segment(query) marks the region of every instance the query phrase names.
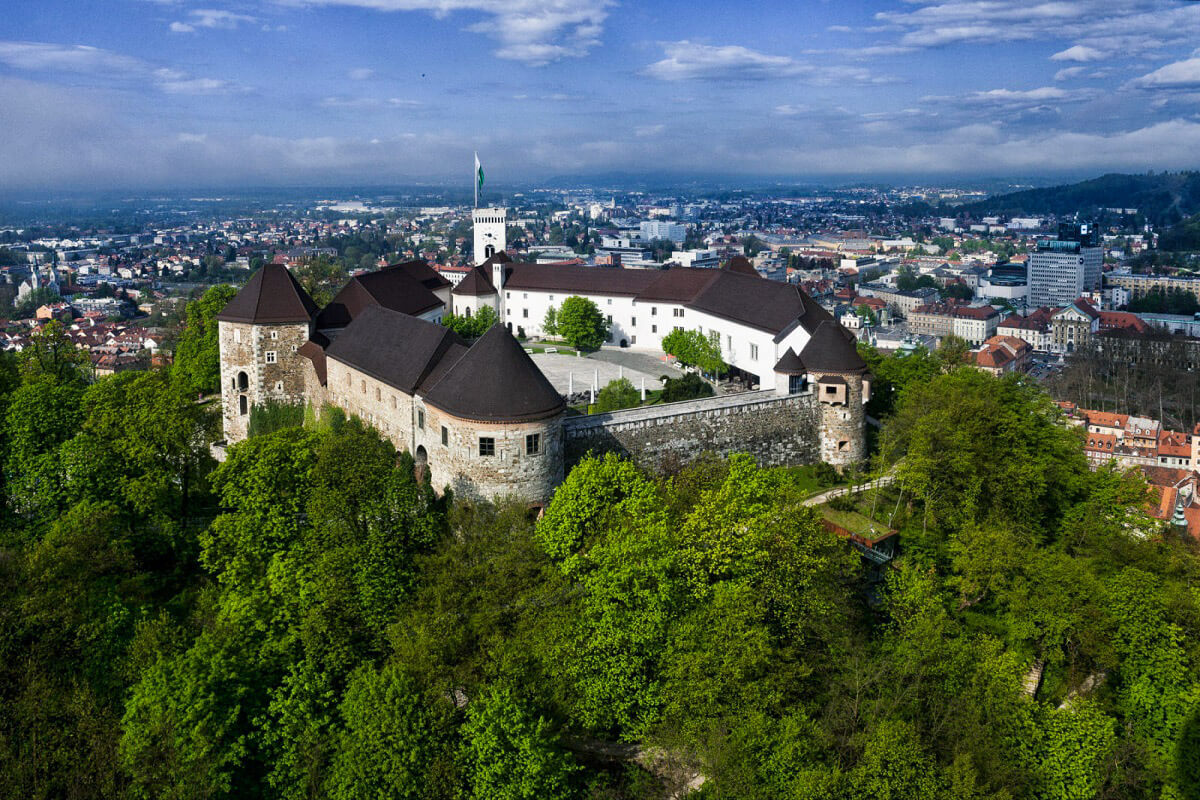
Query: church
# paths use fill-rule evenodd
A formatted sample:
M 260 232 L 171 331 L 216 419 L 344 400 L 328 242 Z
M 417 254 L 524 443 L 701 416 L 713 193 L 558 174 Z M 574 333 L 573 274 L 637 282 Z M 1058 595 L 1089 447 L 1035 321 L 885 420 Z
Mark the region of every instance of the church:
M 722 415 L 752 415 L 761 396 L 792 398 L 814 418 L 812 453 L 839 468 L 865 458 L 863 405 L 869 399 L 870 377 L 854 346 L 854 337 L 796 286 L 763 279 L 744 261 L 722 269 L 677 268 L 649 270 L 519 263 L 506 253 L 505 209 L 479 208 L 473 213 L 476 266 L 456 287 L 423 261 L 406 262 L 352 277 L 327 306 L 320 308 L 284 266 L 269 264 L 260 269 L 218 315 L 224 434 L 229 444 L 246 438 L 251 407 L 267 401 L 338 407 L 372 425 L 426 470 L 434 487 L 479 500 L 512 495 L 537 503 L 546 502 L 565 475 L 565 442 L 572 420 L 563 398 L 536 366 L 515 336 L 539 334 L 546 310 L 572 295 L 590 298 L 607 317 L 611 344 L 660 352 L 662 337 L 676 328 L 697 329 L 720 343 L 724 360 L 759 385 L 740 409 L 726 398 L 709 398 Z M 476 341 L 467 342 L 439 323 L 445 314 L 473 315 L 487 305 L 501 321 Z M 714 415 L 699 399 L 696 413 Z

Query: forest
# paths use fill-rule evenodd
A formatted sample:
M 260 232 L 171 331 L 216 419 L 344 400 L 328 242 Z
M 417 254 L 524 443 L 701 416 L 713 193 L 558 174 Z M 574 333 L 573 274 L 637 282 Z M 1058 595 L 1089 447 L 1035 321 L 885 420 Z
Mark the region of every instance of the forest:
M 1065 427 L 1047 394 L 1016 378 L 997 379 L 934 353 L 900 359 L 868 353 L 879 387 L 872 411 L 884 417 L 872 470 L 895 475 L 899 556 L 877 568 L 824 528 L 794 470 L 760 468 L 747 456 L 703 456 L 671 475 L 651 474 L 611 454 L 576 465 L 541 516 L 512 499 L 471 505 L 417 479 L 410 458 L 357 420 L 326 410 L 232 446 L 222 464 L 209 455 L 218 424 L 213 404 L 195 399 L 214 345 L 211 302 L 189 308 L 185 364 L 86 381 L 77 357 L 51 326 L 20 354 L 0 358 L 0 460 L 3 500 L 0 540 L 0 796 L 30 798 L 797 798 L 911 799 L 1192 798 L 1200 793 L 1200 567 L 1194 545 L 1142 513 L 1148 488 L 1137 476 L 1087 468 L 1078 431 Z

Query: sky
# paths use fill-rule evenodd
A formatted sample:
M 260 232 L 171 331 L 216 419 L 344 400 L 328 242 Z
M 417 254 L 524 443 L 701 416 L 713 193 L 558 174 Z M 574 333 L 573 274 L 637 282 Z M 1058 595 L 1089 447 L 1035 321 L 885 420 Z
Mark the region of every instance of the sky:
M 492 184 L 519 184 L 560 177 L 618 173 L 739 176 L 791 180 L 1032 176 L 1200 168 L 1200 3 L 1183 0 L 843 0 L 746 3 L 735 0 L 53 0 L 0 0 L 0 191 L 374 184 L 470 181 L 475 150 Z

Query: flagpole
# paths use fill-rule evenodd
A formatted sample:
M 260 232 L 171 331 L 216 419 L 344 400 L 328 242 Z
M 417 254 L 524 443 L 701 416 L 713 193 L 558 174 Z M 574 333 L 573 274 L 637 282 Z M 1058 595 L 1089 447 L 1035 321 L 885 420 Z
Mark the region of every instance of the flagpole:
M 478 178 L 478 165 L 479 163 L 477 151 L 475 153 L 475 168 L 473 172 L 474 200 L 474 208 L 478 209 L 478 191 L 479 187 Z

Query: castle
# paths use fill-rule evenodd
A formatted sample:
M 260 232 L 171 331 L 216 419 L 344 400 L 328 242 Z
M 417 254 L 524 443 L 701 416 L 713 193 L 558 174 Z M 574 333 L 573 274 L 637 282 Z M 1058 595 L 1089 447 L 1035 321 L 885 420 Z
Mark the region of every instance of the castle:
M 723 269 L 642 270 L 517 263 L 505 251 L 505 209 L 474 210 L 476 266 L 456 287 L 423 261 L 401 263 L 353 277 L 328 305 L 320 309 L 284 265 L 264 265 L 218 315 L 223 426 L 229 444 L 246 438 L 251 407 L 267 401 L 335 406 L 370 423 L 428 472 L 432 485 L 475 499 L 514 494 L 535 503 L 546 502 L 569 465 L 586 450 L 616 449 L 651 460 L 673 449 L 685 457 L 693 448 L 753 452 L 762 463 L 794 463 L 821 460 L 842 468 L 865 458 L 864 405 L 869 398 L 870 377 L 850 334 L 798 287 L 763 279 L 742 259 Z M 661 351 L 662 336 L 677 328 L 699 329 L 719 344 L 730 369 L 761 386 L 760 391 L 585 417 L 569 416 L 564 401 L 513 335 L 539 335 L 546 310 L 572 295 L 590 298 L 606 316 L 612 344 Z M 489 306 L 501 321 L 471 344 L 440 324 L 444 314 L 472 315 Z

